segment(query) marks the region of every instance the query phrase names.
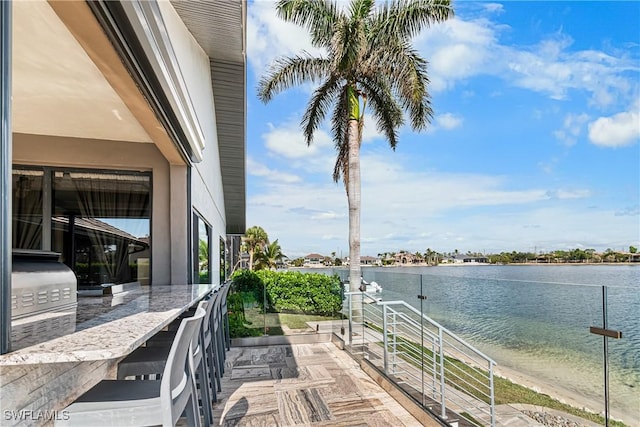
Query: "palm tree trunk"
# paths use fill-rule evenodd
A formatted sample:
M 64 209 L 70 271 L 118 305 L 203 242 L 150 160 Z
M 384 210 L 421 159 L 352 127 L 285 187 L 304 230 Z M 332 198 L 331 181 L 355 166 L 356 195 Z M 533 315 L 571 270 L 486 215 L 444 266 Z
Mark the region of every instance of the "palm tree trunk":
M 359 290 L 361 282 L 360 249 L 360 220 L 361 198 L 360 163 L 359 125 L 358 120 L 349 120 L 348 139 L 349 150 L 348 189 L 347 193 L 349 212 L 349 247 L 350 267 L 349 271 L 350 291 L 354 292 Z

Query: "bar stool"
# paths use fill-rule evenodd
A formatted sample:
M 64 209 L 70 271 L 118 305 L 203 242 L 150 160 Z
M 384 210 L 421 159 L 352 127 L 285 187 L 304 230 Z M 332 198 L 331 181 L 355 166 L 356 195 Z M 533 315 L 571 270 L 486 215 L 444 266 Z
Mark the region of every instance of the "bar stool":
M 145 347 L 140 347 L 119 362 L 117 375 L 117 379 L 124 379 L 131 376 L 149 379 L 153 374 L 157 378 L 164 370 L 168 355 L 173 341 L 175 341 L 176 333 L 172 331 L 162 331 L 148 341 Z M 209 383 L 210 376 L 207 365 L 207 358 L 205 338 L 205 327 L 207 330 L 212 309 L 211 301 L 200 301 L 197 310 L 204 309 L 205 315 L 198 332 L 198 337 L 193 350 L 194 371 L 196 375 L 196 385 L 200 392 L 201 407 L 205 425 L 210 425 L 213 419 L 211 397 L 211 389 Z
M 220 354 L 219 335 L 215 331 L 215 323 L 214 316 L 220 311 L 214 307 L 221 305 L 223 295 L 222 288 L 219 288 L 210 295 L 207 304 L 208 317 L 203 322 L 202 328 L 204 333 L 204 345 L 207 362 L 207 368 L 209 376 L 211 395 L 213 402 L 217 402 L 217 392 L 221 392 L 221 378 L 223 374 L 220 364 Z M 166 342 L 172 339 L 173 331 L 161 331 L 149 340 L 147 344 L 149 347 L 167 345 Z
M 64 410 L 69 416 L 67 420 L 56 420 L 55 426 L 133 426 L 137 427 L 153 425 L 174 426 L 182 414 L 186 412 L 188 426 L 201 426 L 198 410 L 193 357 L 193 348 L 197 346 L 201 324 L 206 314 L 204 308 L 198 308 L 193 317 L 183 319 L 177 332 L 162 373 L 162 381 L 132 380 L 103 380 L 80 397 Z
M 229 282 L 227 282 L 223 291 L 221 305 L 221 310 L 224 328 L 224 334 L 225 338 L 226 350 L 229 351 L 230 349 L 230 340 L 231 342 L 230 333 L 230 328 L 228 314 L 227 297 L 231 286 Z M 225 358 L 226 360 L 226 353 Z

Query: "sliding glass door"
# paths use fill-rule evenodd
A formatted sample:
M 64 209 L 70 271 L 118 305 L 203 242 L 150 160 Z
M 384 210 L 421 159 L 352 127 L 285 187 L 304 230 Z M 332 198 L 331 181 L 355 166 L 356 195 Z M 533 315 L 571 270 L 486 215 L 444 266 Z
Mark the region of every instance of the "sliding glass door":
M 13 248 L 18 249 L 52 250 L 61 254 L 62 261 L 73 269 L 78 279 L 78 289 L 98 287 L 104 284 L 139 281 L 143 284 L 149 284 L 150 258 L 151 174 L 119 171 L 74 170 L 70 169 L 15 167 L 13 171 Z

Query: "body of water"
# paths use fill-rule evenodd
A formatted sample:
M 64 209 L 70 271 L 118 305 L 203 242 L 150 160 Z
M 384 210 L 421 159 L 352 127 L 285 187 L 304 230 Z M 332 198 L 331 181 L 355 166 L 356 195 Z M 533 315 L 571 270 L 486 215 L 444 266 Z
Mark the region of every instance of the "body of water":
M 403 300 L 420 310 L 421 306 L 418 294 L 427 295 L 427 300 L 422 302 L 422 310 L 428 316 L 463 338 L 494 359 L 499 365 L 526 375 L 537 383 L 551 385 L 550 389 L 562 389 L 566 396 L 573 396 L 586 407 L 597 412 L 604 412 L 603 337 L 589 333 L 589 326 L 603 326 L 602 301 L 602 285 L 607 286 L 608 329 L 622 330 L 623 339 L 608 339 L 610 372 L 610 408 L 614 418 L 617 412 L 628 423 L 640 426 L 640 265 L 549 265 L 541 266 L 521 265 L 481 266 L 363 268 L 363 279 L 377 282 L 384 288 L 381 297 L 385 300 Z M 346 278 L 346 270 L 333 270 Z

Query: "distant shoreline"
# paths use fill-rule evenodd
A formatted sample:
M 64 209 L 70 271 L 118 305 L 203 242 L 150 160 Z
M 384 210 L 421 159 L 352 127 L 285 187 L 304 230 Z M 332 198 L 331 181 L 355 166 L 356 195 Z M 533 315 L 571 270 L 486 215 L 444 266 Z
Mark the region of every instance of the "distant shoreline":
M 361 265 L 361 268 L 403 268 L 426 267 L 466 267 L 489 266 L 547 266 L 551 267 L 560 266 L 574 266 L 578 267 L 583 266 L 624 266 L 635 265 L 640 266 L 640 262 L 598 262 L 596 263 L 502 263 L 498 264 L 484 263 L 446 263 L 434 265 L 428 265 L 423 263 L 406 265 L 401 264 L 387 265 Z M 286 268 L 297 269 L 313 269 L 336 268 L 341 268 L 348 269 L 349 265 L 333 266 L 328 266 L 316 264 L 312 264 L 298 267 L 294 266 L 289 266 Z

